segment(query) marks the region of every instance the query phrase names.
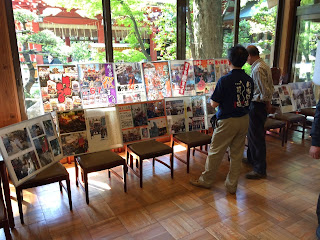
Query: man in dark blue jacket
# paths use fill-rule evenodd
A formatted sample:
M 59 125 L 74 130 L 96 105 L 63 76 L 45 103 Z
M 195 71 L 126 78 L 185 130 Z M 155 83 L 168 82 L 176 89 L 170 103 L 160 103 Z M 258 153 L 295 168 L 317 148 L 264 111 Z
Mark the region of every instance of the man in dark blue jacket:
M 310 148 L 309 152 L 310 156 L 314 158 L 315 159 L 319 159 L 320 157 L 320 101 L 319 101 L 316 107 L 316 112 L 312 126 L 311 134 L 310 134 L 312 137 L 312 145 Z M 319 225 L 316 232 L 318 238 L 320 238 L 320 194 L 319 196 L 317 206 L 317 210 L 316 210 L 318 221 L 318 225 Z

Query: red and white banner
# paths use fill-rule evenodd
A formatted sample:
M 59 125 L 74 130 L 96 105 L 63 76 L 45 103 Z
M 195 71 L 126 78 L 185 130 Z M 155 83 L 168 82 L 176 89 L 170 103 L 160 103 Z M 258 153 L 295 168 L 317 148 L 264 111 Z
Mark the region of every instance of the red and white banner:
M 186 86 L 187 78 L 188 78 L 188 74 L 190 66 L 190 63 L 186 62 L 184 64 L 184 70 L 183 72 L 181 81 L 180 86 L 179 94 L 184 95 L 185 90 Z

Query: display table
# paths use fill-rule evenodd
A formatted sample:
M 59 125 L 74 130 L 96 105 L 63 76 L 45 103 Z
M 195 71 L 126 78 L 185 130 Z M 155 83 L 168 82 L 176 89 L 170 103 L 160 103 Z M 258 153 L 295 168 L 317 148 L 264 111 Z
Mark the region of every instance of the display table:
M 15 224 L 14 225 L 14 220 L 11 203 L 10 194 L 10 190 L 8 177 L 7 170 L 6 166 L 4 162 L 1 153 L 0 155 L 0 175 L 3 189 L 4 193 L 5 201 L 10 228 L 14 228 Z

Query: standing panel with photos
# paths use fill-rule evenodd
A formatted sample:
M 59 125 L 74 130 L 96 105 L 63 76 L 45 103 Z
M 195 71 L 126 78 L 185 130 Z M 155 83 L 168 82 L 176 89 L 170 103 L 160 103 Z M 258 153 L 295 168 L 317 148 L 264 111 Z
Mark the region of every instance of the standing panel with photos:
M 205 60 L 195 60 L 193 61 L 194 69 L 196 92 L 197 95 L 208 94 L 212 94 L 214 89 L 215 79 L 215 64 L 213 59 L 209 59 Z
M 55 65 L 38 65 L 38 71 L 40 86 L 44 110 L 45 112 L 49 112 L 57 110 L 60 111 L 76 109 L 82 108 L 82 105 L 80 95 L 80 84 L 78 80 L 78 76 L 77 67 L 74 65 L 63 65 L 57 64 Z
M 142 63 L 143 70 L 143 74 L 145 83 L 147 98 L 149 101 L 152 100 L 158 100 L 163 99 L 166 97 L 171 97 L 172 94 L 171 89 L 170 74 L 168 61 L 162 61 L 164 62 L 158 61 L 160 62 L 150 62 Z
M 169 133 L 173 134 L 192 131 L 196 131 L 208 129 L 208 123 L 206 118 L 207 114 L 206 103 L 206 96 L 193 96 L 191 97 L 187 97 L 167 98 L 165 103 L 166 107 L 166 111 L 168 124 Z
M 215 63 L 216 77 L 217 82 L 221 77 L 226 75 L 229 71 L 231 71 L 229 64 L 229 60 L 227 59 L 215 59 Z
M 297 82 L 295 83 L 289 83 L 290 89 L 291 87 L 293 106 L 294 106 L 294 110 L 298 110 L 298 111 L 305 108 L 310 108 L 316 105 L 316 101 L 313 89 L 312 82 Z
M 272 97 L 271 104 L 276 107 L 279 107 L 282 113 L 292 112 L 294 109 L 293 103 L 292 101 L 290 89 L 289 85 L 275 85 L 274 88 L 273 96 Z
M 5 162 L 14 185 L 17 186 L 21 184 L 61 159 L 62 157 L 62 153 L 59 140 L 50 114 L 44 114 L 46 115 L 25 121 L 0 129 L 0 150 Z
M 154 100 L 156 101 L 151 101 L 136 103 L 127 104 L 123 104 L 119 105 L 119 112 L 122 132 L 123 138 L 123 143 L 135 142 L 168 135 L 166 117 L 164 105 L 164 100 Z
M 58 112 L 57 115 L 59 126 L 59 130 L 63 155 L 64 157 L 84 154 L 90 152 L 96 152 L 115 148 L 122 147 L 122 142 L 118 111 L 116 107 L 109 107 L 107 108 L 96 108 L 83 110 Z
M 83 108 L 88 108 L 103 107 L 114 106 L 116 103 L 116 90 L 115 85 L 113 63 L 107 63 L 105 64 L 79 64 L 78 67 L 79 77 L 81 88 L 81 92 Z
M 115 63 L 116 82 L 117 96 L 117 103 L 121 104 L 122 103 L 128 103 L 146 101 L 146 95 L 144 83 L 142 78 L 141 63 Z
M 196 95 L 195 84 L 194 73 L 193 62 L 188 60 L 173 60 L 175 61 L 170 61 L 171 80 L 172 90 L 172 95 L 173 97 L 184 96 L 191 96 Z

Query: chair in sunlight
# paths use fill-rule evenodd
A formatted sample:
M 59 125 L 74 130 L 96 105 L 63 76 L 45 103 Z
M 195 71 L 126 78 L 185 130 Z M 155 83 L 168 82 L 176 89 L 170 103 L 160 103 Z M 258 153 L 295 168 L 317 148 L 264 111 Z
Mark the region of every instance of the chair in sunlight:
M 112 173 L 123 181 L 124 187 L 124 191 L 127 192 L 126 179 L 127 168 L 126 161 L 122 157 L 115 153 L 109 150 L 105 151 L 98 152 L 90 153 L 75 157 L 75 162 L 76 182 L 76 186 L 80 186 L 85 192 L 86 198 L 86 203 L 89 204 L 89 198 L 88 177 L 88 173 L 100 171 L 108 169 L 108 175 L 110 179 Z M 118 166 L 123 166 L 123 178 L 120 175 L 111 169 Z M 79 171 L 78 167 L 79 165 L 83 178 L 84 187 L 79 179 Z
M 192 132 L 180 133 L 172 135 L 171 143 L 172 149 L 174 146 L 175 141 L 176 143 L 181 144 L 185 146 L 187 150 L 187 157 L 186 161 L 176 155 L 173 156 L 176 158 L 187 165 L 187 173 L 189 173 L 190 157 L 190 149 L 193 148 L 198 151 L 202 153 L 206 154 L 206 152 L 202 151 L 202 146 L 206 146 L 211 143 L 211 136 L 205 133 L 194 131 Z M 200 149 L 195 148 L 200 146 Z M 194 156 L 194 151 L 193 154 Z
M 71 212 L 72 210 L 72 203 L 71 192 L 69 174 L 66 169 L 60 162 L 54 164 L 27 181 L 16 187 L 16 192 L 19 210 L 20 218 L 21 223 L 24 224 L 22 205 L 23 198 L 23 194 L 22 190 L 26 189 L 45 185 L 57 182 L 59 182 L 60 189 L 61 193 L 63 188 L 66 192 L 67 192 L 69 201 L 69 207 Z M 66 182 L 66 188 L 62 183 L 63 180 L 67 181 Z
M 273 136 L 271 134 L 275 134 L 280 136 L 282 142 L 282 146 L 284 146 L 285 139 L 286 133 L 286 122 L 278 120 L 271 118 L 268 117 L 265 123 L 264 128 L 266 132 L 267 130 L 270 134 L 269 135 Z M 273 129 L 280 129 L 279 132 L 272 131 L 270 130 L 275 130 Z
M 153 168 L 155 165 L 155 161 L 159 162 L 167 167 L 171 170 L 171 178 L 173 178 L 173 148 L 163 143 L 159 142 L 155 140 L 148 140 L 150 141 L 145 141 L 131 144 L 127 145 L 126 150 L 126 154 L 127 164 L 129 160 L 130 162 L 130 168 L 133 172 L 134 174 L 140 178 L 140 186 L 142 189 L 143 183 L 143 160 L 149 159 L 153 158 Z M 161 160 L 160 160 L 156 158 L 167 154 L 171 154 L 170 157 L 170 165 L 169 165 Z M 136 159 L 136 166 L 139 170 L 134 170 L 133 161 L 131 157 L 131 156 Z

